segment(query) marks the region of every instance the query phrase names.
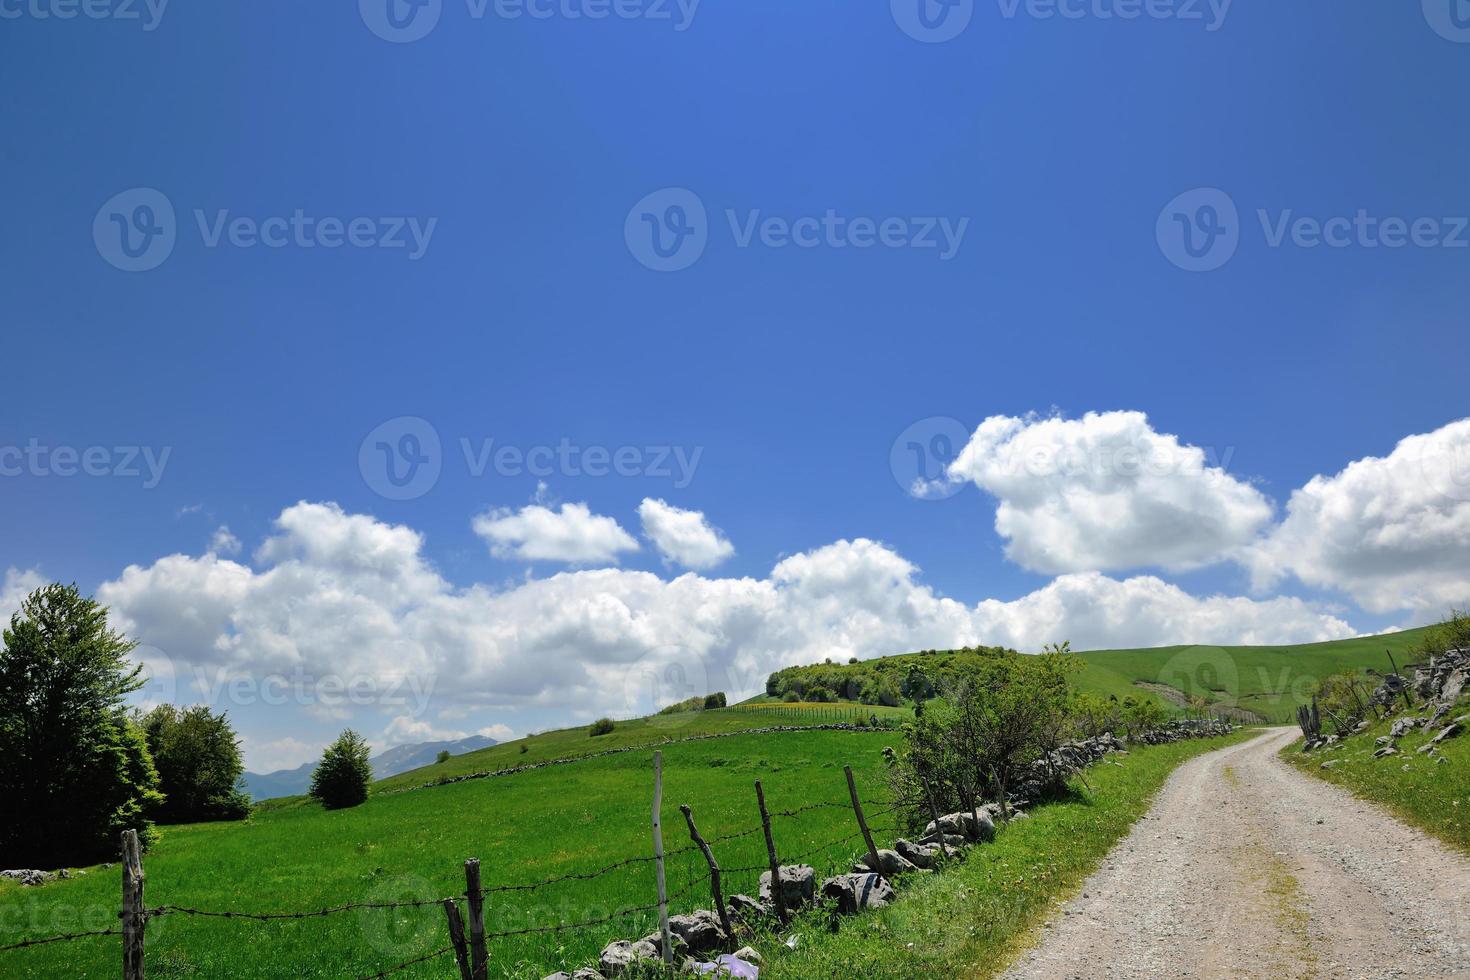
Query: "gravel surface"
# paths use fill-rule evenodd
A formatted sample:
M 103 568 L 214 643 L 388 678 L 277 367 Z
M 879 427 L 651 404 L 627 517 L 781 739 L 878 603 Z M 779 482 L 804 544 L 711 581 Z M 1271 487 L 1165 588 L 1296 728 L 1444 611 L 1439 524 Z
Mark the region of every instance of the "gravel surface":
M 1116 847 L 1074 900 L 1059 907 L 1038 945 L 1003 976 L 1013 980 L 1083 978 L 1470 978 L 1470 858 L 1403 824 L 1379 808 L 1287 766 L 1276 753 L 1298 735 L 1295 729 L 1271 729 L 1257 739 L 1189 760 L 1172 775 L 1150 811 Z

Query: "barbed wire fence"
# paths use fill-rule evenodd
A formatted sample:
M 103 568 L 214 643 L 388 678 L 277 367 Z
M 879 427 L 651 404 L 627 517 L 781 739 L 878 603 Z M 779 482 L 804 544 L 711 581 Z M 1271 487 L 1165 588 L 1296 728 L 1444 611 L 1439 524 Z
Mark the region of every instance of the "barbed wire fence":
M 670 905 L 709 887 L 715 913 L 729 935 L 733 935 L 722 885 L 726 875 L 771 874 L 770 894 L 776 917 L 783 925 L 788 919 L 779 869 L 803 862 L 843 846 L 863 840 L 872 870 L 880 873 L 868 820 L 900 811 L 898 803 L 869 803 L 865 812 L 849 767 L 845 769 L 850 798 L 846 801 L 819 801 L 777 811 L 768 810 L 762 781 L 755 780 L 759 824 L 708 839 L 700 835 L 690 806 L 681 805 L 692 843 L 665 852 L 659 832 L 655 829 L 652 854 L 624 858 L 593 870 L 565 873 L 534 881 L 481 886 L 479 859 L 465 860 L 466 889 L 462 895 L 380 902 L 351 902 L 302 911 L 245 911 L 210 909 L 174 904 L 146 905 L 141 850 L 135 830 L 122 832 L 122 902 L 117 927 L 34 938 L 0 946 L 0 954 L 54 944 L 120 936 L 123 980 L 143 980 L 145 973 L 145 942 L 148 923 L 168 916 L 266 922 L 323 918 L 350 912 L 438 908 L 443 910 L 448 944 L 366 976 L 362 980 L 388 977 L 431 961 L 452 957 L 462 980 L 487 980 L 490 942 L 523 936 L 555 934 L 595 928 L 650 912 L 658 912 L 661 925 L 659 951 L 666 963 L 672 964 L 674 949 L 666 924 Z M 492 895 L 530 893 L 570 882 L 592 881 L 633 866 L 655 866 L 659 884 L 656 901 L 618 908 L 605 915 L 554 924 L 486 931 L 483 900 Z M 821 809 L 853 810 L 857 831 L 782 857 L 772 821 L 791 820 Z M 714 848 L 763 834 L 767 861 L 756 865 L 720 868 Z M 662 886 L 667 862 L 684 857 L 705 862 L 705 870 L 691 869 L 685 881 L 671 893 Z M 661 798 L 661 752 L 654 752 L 655 802 Z M 653 823 L 657 828 L 661 807 L 653 810 Z

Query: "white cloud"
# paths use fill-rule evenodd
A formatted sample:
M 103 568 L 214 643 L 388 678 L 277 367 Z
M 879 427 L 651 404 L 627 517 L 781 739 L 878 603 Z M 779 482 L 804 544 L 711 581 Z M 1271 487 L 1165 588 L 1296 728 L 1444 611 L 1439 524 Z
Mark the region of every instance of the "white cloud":
M 1333 476 L 1317 476 L 1291 495 L 1285 520 L 1245 557 L 1258 589 L 1272 585 L 1290 573 L 1309 585 L 1342 590 L 1364 608 L 1379 613 L 1410 609 L 1429 619 L 1455 605 L 1470 605 L 1470 418 L 1452 423 L 1430 433 L 1406 437 L 1385 457 L 1368 457 L 1354 462 Z
M 497 509 L 475 517 L 472 523 L 474 531 L 488 542 L 494 556 L 532 561 L 552 561 L 576 564 L 597 564 L 616 563 L 620 553 L 639 550 L 637 542 L 611 517 L 592 514 L 585 503 L 563 503 L 557 511 L 536 502 L 517 511 Z
M 491 738 L 499 742 L 511 741 L 516 737 L 514 732 L 508 725 L 502 724 L 494 724 L 480 729 L 475 733 L 481 736 Z
M 1080 419 L 994 416 L 983 421 L 948 471 L 951 481 L 969 481 L 998 499 L 994 529 L 1007 540 L 1006 555 L 1030 570 L 1047 573 L 1114 570 L 1144 567 L 1186 568 L 1212 562 L 1249 543 L 1271 517 L 1271 503 L 1253 487 L 1230 476 L 1199 447 L 1182 445 L 1176 436 L 1155 432 L 1142 412 L 1087 413 Z
M 284 770 L 294 769 L 306 763 L 319 759 L 325 746 L 313 745 L 293 737 L 287 737 L 270 740 L 260 740 L 244 734 L 241 738 L 242 755 L 248 759 L 250 771 L 263 774 Z
M 734 548 L 718 529 L 711 526 L 701 511 L 679 509 L 657 498 L 645 498 L 640 505 L 639 512 L 644 534 L 651 540 L 664 559 L 697 570 L 710 569 L 734 555 Z
M 693 694 L 723 689 L 733 696 L 757 692 L 770 671 L 790 664 L 980 643 L 1036 650 L 1046 641 L 1070 639 L 1077 648 L 1178 643 L 1290 642 L 1352 635 L 1347 623 L 1293 599 L 1197 598 L 1152 577 L 1115 580 L 1099 574 L 1068 575 L 1025 597 L 968 606 L 919 583 L 917 568 L 883 544 L 865 539 L 842 541 L 785 559 L 765 578 L 712 578 L 689 572 L 667 581 L 651 573 L 609 568 L 564 572 L 497 591 L 484 585 L 454 589 L 427 566 L 418 534 L 328 505 L 297 504 L 277 520 L 280 533 L 257 551 L 258 569 L 207 555 L 167 557 L 146 568 L 133 566 L 99 591 L 134 637 L 164 648 L 180 664 L 202 663 L 237 676 L 260 677 L 282 669 L 377 683 L 410 675 L 432 691 L 436 717 L 469 717 L 455 708 L 472 704 L 480 712 L 551 706 L 567 716 L 634 715 Z M 411 741 L 440 733 L 421 710 L 405 715 L 384 734 Z
M 8 567 L 0 584 L 0 629 L 8 629 L 12 615 L 19 611 L 22 602 L 30 593 L 46 584 L 46 580 L 34 569 L 21 570 L 15 567 Z
M 238 554 L 241 549 L 241 542 L 230 530 L 228 526 L 222 525 L 213 532 L 208 550 L 217 554 L 229 556 Z
M 986 599 L 977 606 L 977 619 L 990 642 L 1036 649 L 1041 641 L 1071 639 L 1075 649 L 1107 649 L 1172 644 L 1258 645 L 1316 642 L 1356 635 L 1349 624 L 1296 598 L 1281 597 L 1265 600 L 1228 596 L 1196 597 L 1153 576 L 1139 576 L 1120 581 L 1094 572 L 1063 575 L 1035 592 L 1009 603 Z

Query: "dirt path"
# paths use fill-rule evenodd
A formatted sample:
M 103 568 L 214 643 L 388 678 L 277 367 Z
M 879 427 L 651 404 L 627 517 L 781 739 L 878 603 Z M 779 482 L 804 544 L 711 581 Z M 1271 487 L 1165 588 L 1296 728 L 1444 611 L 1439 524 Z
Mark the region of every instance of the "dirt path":
M 1470 859 L 1331 785 L 1293 770 L 1275 756 L 1293 737 L 1294 729 L 1272 729 L 1257 739 L 1193 759 L 1174 772 L 1153 807 L 1046 929 L 1043 940 L 1004 976 L 1013 980 L 1076 978 L 1435 978 L 1470 977 Z

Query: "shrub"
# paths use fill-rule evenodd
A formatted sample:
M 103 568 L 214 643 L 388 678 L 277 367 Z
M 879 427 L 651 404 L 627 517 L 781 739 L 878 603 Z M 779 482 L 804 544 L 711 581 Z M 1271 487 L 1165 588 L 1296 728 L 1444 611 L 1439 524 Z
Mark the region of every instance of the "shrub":
M 528 751 L 528 746 L 523 741 L 519 748 L 519 754 L 526 754 Z
M 436 756 L 436 764 L 441 764 L 447 762 L 451 757 L 451 753 L 447 750 L 440 750 Z
M 359 805 L 366 801 L 372 773 L 369 757 L 370 751 L 365 741 L 353 730 L 347 729 L 326 750 L 312 777 L 310 795 L 321 802 L 327 809 L 339 809 Z
M 705 696 L 703 703 L 703 707 L 707 710 L 727 707 L 727 699 L 724 692 L 716 692 Z
M 126 660 L 136 644 L 107 626 L 107 610 L 75 588 L 55 583 L 27 595 L 3 632 L 0 653 L 0 866 L 47 869 L 116 858 L 122 830 L 135 829 L 145 847 L 155 836 L 145 814 L 162 803 L 157 774 L 143 731 L 126 715 L 125 696 L 143 687 L 142 668 Z
M 970 809 L 983 797 L 1000 801 L 1005 812 L 1007 797 L 1033 762 L 1054 748 L 1064 723 L 1069 696 L 1068 675 L 1079 667 L 1074 657 L 1056 652 L 1041 656 L 1003 655 L 974 661 L 972 672 L 952 684 L 907 729 L 907 749 L 893 761 L 896 795 L 920 814 L 925 810 L 931 789 L 942 807 Z
M 613 732 L 615 728 L 615 723 L 609 718 L 604 718 L 597 719 L 591 726 L 589 732 L 590 737 L 599 737 Z
M 787 691 L 782 697 L 783 702 L 790 703 L 795 703 L 800 702 L 801 699 L 798 693 L 794 691 Z

